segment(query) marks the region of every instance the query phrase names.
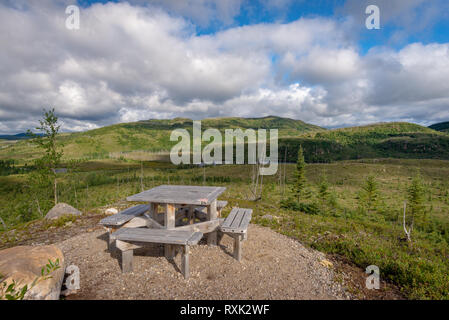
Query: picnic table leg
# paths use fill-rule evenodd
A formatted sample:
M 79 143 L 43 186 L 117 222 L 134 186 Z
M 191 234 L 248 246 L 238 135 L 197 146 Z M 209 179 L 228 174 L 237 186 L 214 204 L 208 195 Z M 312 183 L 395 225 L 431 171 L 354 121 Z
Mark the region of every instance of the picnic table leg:
M 175 227 L 175 205 L 173 204 L 166 204 L 165 206 L 164 225 L 165 229 L 174 229 Z M 173 254 L 173 250 L 171 245 L 167 244 L 165 246 L 165 255 L 167 259 L 172 259 L 174 255 Z
M 158 211 L 158 204 L 154 203 L 150 203 L 150 218 L 151 218 L 156 221 L 158 221 L 157 217 Z
M 182 261 L 181 270 L 183 275 L 185 279 L 189 279 L 189 256 L 190 250 L 189 246 L 183 246 L 182 251 Z
M 218 230 L 217 233 L 217 245 L 220 245 L 220 243 L 224 234 L 223 233 L 222 231 Z
M 122 272 L 124 273 L 128 273 L 133 271 L 133 250 L 138 247 L 134 245 L 118 240 L 116 240 L 116 247 L 122 251 Z
M 165 257 L 169 260 L 173 260 L 176 255 L 176 249 L 175 245 L 167 244 L 165 244 Z
M 190 225 L 194 223 L 195 221 L 194 206 L 189 206 L 188 209 L 188 217 L 189 223 Z
M 207 220 L 209 221 L 216 220 L 217 218 L 217 201 L 215 200 L 208 206 L 207 207 Z M 217 245 L 217 231 L 212 231 L 214 232 L 210 232 L 207 237 L 207 241 L 208 245 Z
M 241 244 L 242 236 L 238 234 L 236 235 L 234 235 L 234 258 L 240 262 L 241 260 L 241 250 L 242 252 Z
M 116 228 L 111 227 L 109 228 L 108 229 L 108 251 L 111 252 L 115 249 L 115 240 L 113 236 L 112 237 L 112 233 L 116 231 L 118 229 Z
M 124 273 L 128 273 L 133 271 L 133 251 L 132 249 L 130 250 L 122 251 L 122 272 Z

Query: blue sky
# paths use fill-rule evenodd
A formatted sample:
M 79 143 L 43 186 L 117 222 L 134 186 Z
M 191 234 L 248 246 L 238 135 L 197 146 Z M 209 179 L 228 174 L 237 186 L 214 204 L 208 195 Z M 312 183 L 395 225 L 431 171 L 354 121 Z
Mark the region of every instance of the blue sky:
M 292 0 L 274 1 L 251 0 L 239 2 L 239 11 L 233 16 L 232 22 L 225 22 L 213 19 L 206 24 L 196 24 L 196 20 L 175 10 L 168 10 L 175 14 L 179 14 L 183 16 L 194 24 L 198 35 L 211 34 L 238 26 L 266 23 L 288 23 L 302 18 L 325 17 L 337 19 L 347 19 L 351 11 L 344 7 L 354 1 L 340 0 L 314 0 L 310 1 L 302 0 L 296 1 Z M 397 23 L 393 17 L 389 17 L 385 22 L 382 18 L 381 30 L 367 30 L 363 24 L 359 25 L 358 31 L 360 39 L 358 43 L 362 52 L 366 52 L 372 47 L 386 45 L 399 49 L 412 42 L 431 43 L 449 43 L 449 14 L 443 11 L 448 7 L 442 5 L 440 14 L 433 15 L 431 23 L 427 23 L 419 28 L 408 31 L 408 27 L 402 23 Z M 421 23 L 423 12 L 431 8 L 438 8 L 445 2 L 436 0 L 426 1 L 420 1 L 415 5 L 407 5 L 406 1 L 397 1 L 404 2 L 402 15 L 415 15 L 409 24 L 417 24 Z M 101 0 L 96 1 L 88 0 L 77 0 L 81 6 L 86 7 L 96 3 L 121 2 L 117 0 L 113 1 Z M 389 8 L 384 2 L 392 2 L 396 0 L 380 1 L 372 0 L 365 3 L 378 5 L 382 14 L 383 8 L 388 12 Z M 391 36 L 398 31 L 406 33 L 406 38 L 399 41 L 392 41 Z M 362 8 L 356 16 L 363 19 L 367 16 L 362 9 L 366 7 L 363 0 L 354 0 L 362 3 L 357 7 Z M 140 5 L 152 5 L 152 1 L 139 1 Z M 396 15 L 401 16 L 400 12 Z
M 232 116 L 254 117 L 272 115 L 294 118 L 329 128 L 366 124 L 383 121 L 406 121 L 427 125 L 449 119 L 449 0 L 256 0 L 145 0 L 113 1 L 61 0 L 0 0 L 0 71 L 0 134 L 22 132 L 32 126 L 44 107 L 54 106 L 68 131 L 86 130 L 114 123 L 156 118 L 188 117 L 195 119 Z M 366 30 L 367 5 L 377 5 L 380 10 L 381 30 Z M 80 29 L 67 28 L 66 6 L 74 4 L 80 8 Z

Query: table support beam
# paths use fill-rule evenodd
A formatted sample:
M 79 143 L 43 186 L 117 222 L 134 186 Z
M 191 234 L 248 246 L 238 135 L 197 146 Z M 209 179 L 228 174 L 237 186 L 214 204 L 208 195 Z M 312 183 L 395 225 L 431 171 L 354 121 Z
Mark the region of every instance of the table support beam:
M 207 207 L 207 217 L 208 221 L 218 220 L 216 219 L 218 218 L 217 211 L 217 200 L 215 200 L 208 206 Z M 210 232 L 207 237 L 207 241 L 208 245 L 217 245 L 217 230 Z

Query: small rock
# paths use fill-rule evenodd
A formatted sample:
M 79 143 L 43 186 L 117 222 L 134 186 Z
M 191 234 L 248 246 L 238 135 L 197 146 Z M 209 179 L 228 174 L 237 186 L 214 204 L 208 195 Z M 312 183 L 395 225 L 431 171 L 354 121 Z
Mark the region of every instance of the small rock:
M 324 266 L 329 268 L 333 267 L 333 263 L 328 260 L 324 259 L 319 262 Z
M 118 210 L 115 208 L 109 208 L 107 209 L 106 209 L 104 213 L 106 214 L 104 215 L 113 215 L 118 213 Z
M 261 217 L 262 219 L 273 220 L 273 216 L 268 214 L 265 215 Z

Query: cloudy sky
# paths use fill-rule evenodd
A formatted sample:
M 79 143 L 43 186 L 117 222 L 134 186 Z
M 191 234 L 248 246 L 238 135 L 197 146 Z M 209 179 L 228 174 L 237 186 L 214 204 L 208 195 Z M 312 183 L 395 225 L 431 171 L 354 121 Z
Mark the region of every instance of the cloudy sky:
M 72 0 L 0 0 L 0 133 L 6 134 L 22 132 L 35 126 L 43 108 L 54 106 L 67 131 L 79 131 L 116 123 L 155 118 L 189 117 L 194 119 L 229 116 L 255 117 L 273 115 L 294 118 L 329 128 L 385 121 L 408 121 L 426 125 L 449 119 L 449 1 L 445 0 L 272 0 L 183 0 L 78 1 Z M 380 8 L 380 30 L 368 30 L 365 25 L 367 6 L 373 4 Z M 80 30 L 66 28 L 67 5 L 77 5 L 80 10 Z

